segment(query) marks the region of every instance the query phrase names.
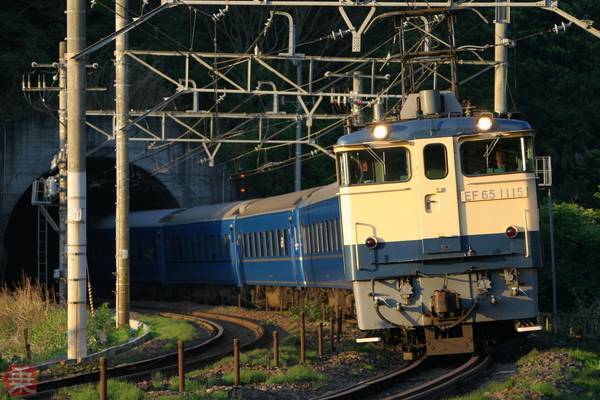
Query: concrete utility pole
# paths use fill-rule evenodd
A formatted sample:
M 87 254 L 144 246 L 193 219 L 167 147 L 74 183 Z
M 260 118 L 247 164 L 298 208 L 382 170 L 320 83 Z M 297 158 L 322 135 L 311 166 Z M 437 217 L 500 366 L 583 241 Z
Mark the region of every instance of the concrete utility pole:
M 67 277 L 67 267 L 66 246 L 67 240 L 66 236 L 67 214 L 67 167 L 66 160 L 67 126 L 67 104 L 66 85 L 67 81 L 65 64 L 66 42 L 62 40 L 59 44 L 59 68 L 58 72 L 59 80 L 59 107 L 58 112 L 59 126 L 59 155 L 58 159 L 59 177 L 59 241 L 58 245 L 59 249 L 59 264 L 58 268 L 59 272 L 58 282 L 59 290 L 59 300 L 61 304 L 65 304 L 67 297 L 67 287 L 65 278 Z
M 86 102 L 85 59 L 77 60 L 73 56 L 85 48 L 85 0 L 67 0 L 67 52 L 66 56 L 67 64 L 67 209 L 68 227 L 67 231 L 68 281 L 68 359 L 78 359 L 84 357 L 87 353 L 87 320 L 86 299 L 87 277 L 86 211 L 86 159 L 85 112 Z
M 508 112 L 507 101 L 507 86 L 508 64 L 508 28 L 510 20 L 510 11 L 508 7 L 496 7 L 495 34 L 495 78 L 494 111 L 498 114 L 505 114 Z
M 128 64 L 125 52 L 128 46 L 128 34 L 124 33 L 116 38 L 115 45 L 115 99 L 116 107 L 115 114 L 116 120 L 114 125 L 116 141 L 116 222 L 115 226 L 116 242 L 116 327 L 120 328 L 129 326 L 129 232 L 128 218 L 129 208 L 129 169 L 127 141 L 127 132 L 124 128 L 128 124 L 129 100 Z M 128 22 L 128 0 L 116 0 L 115 5 L 115 31 L 122 29 Z

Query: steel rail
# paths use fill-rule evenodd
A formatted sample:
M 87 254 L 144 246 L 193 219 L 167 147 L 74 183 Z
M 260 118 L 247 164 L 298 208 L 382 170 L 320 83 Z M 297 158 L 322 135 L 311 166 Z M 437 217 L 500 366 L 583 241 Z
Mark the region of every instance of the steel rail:
M 451 371 L 439 377 L 406 390 L 401 391 L 384 398 L 384 400 L 414 400 L 421 399 L 438 398 L 442 393 L 447 391 L 455 385 L 482 372 L 491 362 L 491 355 L 473 355 L 469 360 Z
M 384 398 L 384 400 L 412 400 L 432 398 L 440 398 L 435 397 L 457 384 L 481 372 L 488 366 L 491 361 L 491 356 L 472 355 L 467 361 L 451 371 L 439 377 L 432 380 L 404 390 L 399 391 Z M 426 357 L 422 357 L 407 365 L 393 369 L 392 371 L 364 380 L 346 388 L 311 399 L 314 400 L 333 400 L 357 398 L 376 393 L 380 393 L 384 387 L 398 383 L 399 378 L 405 378 L 419 369 L 419 367 L 423 367 L 426 361 L 432 361 Z
M 388 372 L 359 382 L 346 388 L 311 399 L 314 400 L 332 400 L 353 398 L 367 394 L 380 391 L 382 386 L 392 384 L 401 377 L 405 377 L 414 372 L 424 363 L 427 358 L 426 357 L 422 357 L 408 364 L 394 369 Z
M 242 327 L 252 332 L 254 338 L 240 347 L 245 348 L 252 346 L 264 337 L 264 329 L 255 322 L 241 317 L 227 316 L 199 312 L 183 313 L 164 312 L 156 310 L 151 310 L 162 315 L 191 320 L 205 327 L 209 332 L 209 337 L 200 343 L 185 349 L 186 369 L 214 361 L 232 352 L 229 345 L 223 342 L 225 330 L 221 324 L 214 321 L 216 320 L 225 321 Z M 117 365 L 107 370 L 107 377 L 125 380 L 138 380 L 155 372 L 169 372 L 177 370 L 178 352 L 174 351 L 169 353 L 134 362 Z M 76 374 L 59 378 L 41 381 L 37 383 L 37 393 L 24 397 L 28 399 L 41 399 L 50 398 L 59 388 L 97 382 L 99 378 L 98 370 Z M 222 349 L 216 353 L 208 356 L 203 356 L 204 353 L 218 345 L 222 345 Z

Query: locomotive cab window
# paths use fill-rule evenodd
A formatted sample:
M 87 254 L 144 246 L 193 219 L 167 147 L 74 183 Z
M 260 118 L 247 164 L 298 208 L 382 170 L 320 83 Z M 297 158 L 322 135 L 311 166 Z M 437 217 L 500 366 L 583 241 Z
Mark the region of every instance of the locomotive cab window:
M 446 147 L 442 144 L 429 144 L 423 149 L 424 163 L 424 168 L 425 174 L 428 179 L 442 179 L 446 177 L 448 172 L 448 168 Z
M 408 150 L 402 147 L 378 149 L 370 148 L 360 150 L 344 152 L 339 157 L 340 185 L 347 186 L 367 184 L 377 184 L 395 182 L 404 182 L 410 180 L 410 160 Z
M 533 172 L 534 164 L 534 160 L 533 141 L 531 137 L 498 137 L 494 139 L 466 141 L 460 147 L 462 170 L 465 175 L 485 175 L 524 172 Z

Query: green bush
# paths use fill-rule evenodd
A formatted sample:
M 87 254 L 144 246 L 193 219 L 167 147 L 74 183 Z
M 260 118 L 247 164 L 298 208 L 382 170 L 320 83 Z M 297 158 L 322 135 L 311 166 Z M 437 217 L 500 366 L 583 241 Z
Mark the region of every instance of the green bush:
M 553 205 L 554 229 L 557 281 L 557 294 L 560 311 L 594 316 L 600 316 L 600 302 L 597 295 L 597 284 L 600 280 L 600 258 L 597 251 L 600 246 L 600 210 L 585 208 L 573 203 L 558 203 Z M 542 222 L 545 266 L 539 270 L 540 300 L 540 308 L 547 311 L 551 310 L 551 299 L 550 236 L 548 218 L 548 209 L 547 204 L 539 210 Z
M 45 318 L 43 318 L 31 329 L 30 339 L 35 361 L 47 360 L 66 355 L 67 331 L 67 311 L 65 307 L 54 306 L 48 308 Z
M 292 316 L 292 320 L 298 321 L 301 312 L 305 312 L 305 320 L 308 322 L 316 322 L 321 320 L 322 302 L 318 300 L 304 300 L 298 304 L 290 307 L 289 312 Z
M 116 330 L 115 323 L 111 310 L 109 308 L 107 303 L 104 303 L 96 309 L 94 315 L 88 314 L 88 344 L 90 352 L 95 352 L 104 347 L 116 344 L 125 341 L 129 338 L 129 330 L 125 329 L 123 333 L 115 333 Z

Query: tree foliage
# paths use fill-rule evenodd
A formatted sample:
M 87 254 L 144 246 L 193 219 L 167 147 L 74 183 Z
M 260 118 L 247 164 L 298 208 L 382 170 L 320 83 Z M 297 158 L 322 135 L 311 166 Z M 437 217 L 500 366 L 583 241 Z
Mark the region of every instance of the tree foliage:
M 586 314 L 592 312 L 600 316 L 600 297 L 597 293 L 598 285 L 600 281 L 600 256 L 597 251 L 600 247 L 600 210 L 596 209 L 585 208 L 573 203 L 558 203 L 553 206 L 556 265 L 557 277 L 557 294 L 559 309 L 563 311 L 579 311 Z M 547 205 L 540 210 L 543 223 L 545 266 L 540 271 L 540 290 L 541 310 L 551 310 L 551 298 L 550 236 L 548 220 L 548 209 Z M 589 310 L 595 303 L 597 310 Z

